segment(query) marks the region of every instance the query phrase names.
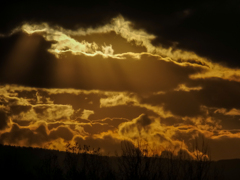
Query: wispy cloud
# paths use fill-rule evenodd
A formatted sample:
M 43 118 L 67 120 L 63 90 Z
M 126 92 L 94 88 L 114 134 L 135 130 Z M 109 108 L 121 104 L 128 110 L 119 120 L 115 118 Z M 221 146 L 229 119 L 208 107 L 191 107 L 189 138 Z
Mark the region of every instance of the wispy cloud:
M 218 147 L 228 144 L 224 149 L 235 153 L 239 150 L 240 146 L 233 149 L 233 144 L 240 141 L 239 118 L 240 114 L 239 97 L 240 86 L 239 82 L 240 72 L 239 68 L 231 68 L 217 62 L 181 46 L 182 41 L 173 43 L 167 47 L 159 39 L 159 34 L 150 33 L 150 28 L 138 28 L 137 20 L 132 21 L 120 15 L 114 18 L 109 22 L 97 26 L 71 29 L 49 23 L 24 23 L 16 28 L 9 34 L 0 36 L 0 44 L 6 45 L 5 50 L 0 55 L 2 59 L 0 69 L 0 120 L 0 143 L 7 144 L 26 146 L 55 148 L 64 151 L 64 146 L 69 142 L 76 142 L 102 147 L 104 153 L 120 149 L 120 141 L 126 139 L 133 143 L 137 138 L 142 138 L 153 147 L 159 147 L 162 151 L 173 147 L 182 148 L 191 156 L 190 142 L 197 136 L 202 135 L 211 143 L 215 159 L 234 157 L 220 152 Z M 198 10 L 185 10 L 175 14 L 172 18 L 178 23 L 194 15 Z M 240 156 L 235 154 L 235 158 Z

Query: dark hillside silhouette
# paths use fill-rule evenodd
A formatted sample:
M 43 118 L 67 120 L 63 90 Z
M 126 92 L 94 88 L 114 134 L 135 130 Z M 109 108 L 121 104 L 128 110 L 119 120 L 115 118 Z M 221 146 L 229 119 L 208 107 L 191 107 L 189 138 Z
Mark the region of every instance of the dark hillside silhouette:
M 73 146 L 68 146 L 67 152 L 62 152 L 54 150 L 50 150 L 34 148 L 7 146 L 0 145 L 0 163 L 1 173 L 10 179 L 14 179 L 22 177 L 26 179 L 79 179 L 114 179 L 118 180 L 147 179 L 164 179 L 168 180 L 179 179 L 226 179 L 231 180 L 238 179 L 239 175 L 240 160 L 237 159 L 233 160 L 209 161 L 192 160 L 188 159 L 181 155 L 177 156 L 174 156 L 171 151 L 166 151 L 163 156 L 156 156 L 148 157 L 148 150 L 140 147 L 136 147 L 127 141 L 123 141 L 122 144 L 123 155 L 111 157 L 101 155 L 98 148 L 95 150 L 88 146 L 81 146 L 77 144 Z

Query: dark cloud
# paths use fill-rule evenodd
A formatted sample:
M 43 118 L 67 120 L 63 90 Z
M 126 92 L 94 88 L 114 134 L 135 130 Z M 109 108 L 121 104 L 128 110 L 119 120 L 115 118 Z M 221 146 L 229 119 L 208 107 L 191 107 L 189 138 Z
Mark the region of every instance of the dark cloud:
M 168 2 L 160 7 L 159 6 L 153 7 L 151 2 L 151 10 L 146 8 L 135 9 L 135 11 L 128 10 L 129 12 L 124 11 L 123 15 L 130 18 L 130 20 L 134 22 L 134 27 L 138 29 L 143 28 L 150 33 L 157 35 L 157 39 L 153 40 L 153 44 L 158 45 L 162 45 L 165 47 L 172 47 L 177 41 L 178 43 L 176 47 L 182 49 L 196 52 L 198 55 L 209 58 L 215 62 L 220 62 L 231 67 L 239 67 L 238 59 L 240 46 L 239 45 L 240 36 L 239 35 L 240 27 L 237 22 L 240 14 L 239 8 L 240 2 L 233 0 L 229 1 L 222 1 L 217 3 L 214 1 L 201 2 L 201 3 L 194 2 L 180 3 L 176 2 L 172 3 Z M 165 6 L 166 10 L 159 10 Z
M 199 103 L 206 106 L 211 107 L 225 108 L 230 110 L 231 109 L 235 107 L 236 108 L 240 108 L 238 101 L 240 100 L 239 92 L 240 90 L 240 83 L 238 82 L 228 80 L 224 80 L 220 78 L 211 78 L 207 79 L 201 79 L 193 81 L 190 83 L 200 85 L 203 89 L 195 93 L 198 99 Z
M 95 124 L 90 124 L 80 125 L 85 129 L 83 130 L 91 135 L 96 134 L 100 134 L 104 132 L 106 132 L 110 130 L 110 131 L 117 130 L 117 128 L 110 126 L 107 124 L 101 124 L 93 123 Z
M 218 78 L 210 78 L 208 79 L 200 79 L 188 81 L 188 85 L 197 87 L 197 86 L 202 88 L 200 90 L 182 91 L 169 91 L 164 94 L 153 95 L 148 97 L 141 100 L 142 103 L 147 103 L 153 105 L 163 105 L 164 109 L 171 111 L 174 115 L 185 116 L 190 116 L 192 117 L 198 115 L 204 115 L 205 111 L 200 106 L 219 108 L 224 108 L 228 110 L 228 111 L 234 108 L 240 109 L 239 103 L 240 99 L 239 93 L 240 89 L 240 83 L 235 81 L 225 80 Z
M 195 149 L 197 148 L 196 144 L 198 144 L 198 148 L 199 151 L 203 151 L 203 147 L 207 148 L 207 152 L 212 156 L 210 156 L 211 160 L 228 159 L 239 158 L 239 147 L 240 149 L 239 142 L 239 138 L 233 134 L 228 134 L 228 136 L 221 136 L 218 132 L 214 138 L 212 136 L 211 138 L 206 136 L 203 132 L 201 132 L 196 129 L 190 129 L 190 128 L 187 130 L 181 130 L 175 131 L 175 135 L 172 138 L 176 140 L 179 140 L 183 142 L 188 146 L 188 150 L 191 152 Z
M 148 117 L 149 116 L 145 114 L 141 114 L 140 116 L 132 120 L 132 121 L 121 124 L 120 128 L 119 126 L 119 131 L 123 136 L 127 136 L 132 133 L 133 133 L 135 137 L 136 136 L 140 135 L 142 130 L 143 130 L 147 132 L 149 128 L 149 125 L 154 121 Z
M 14 6 L 10 3 L 6 3 L 5 8 L 0 14 L 2 18 L 0 22 L 1 24 L 0 32 L 8 32 L 23 22 L 47 22 L 54 25 L 59 25 L 69 29 L 73 29 L 87 27 L 96 27 L 100 25 L 104 25 L 119 14 L 122 14 L 127 20 L 131 20 L 135 29 L 144 29 L 150 33 L 158 37 L 152 42 L 155 44 L 160 44 L 166 47 L 172 46 L 174 42 L 178 42 L 177 48 L 193 51 L 202 56 L 207 57 L 216 62 L 221 62 L 232 67 L 239 66 L 237 58 L 239 55 L 239 43 L 240 38 L 239 34 L 240 28 L 238 24 L 239 10 L 239 1 L 231 0 L 218 2 L 212 1 L 191 2 L 187 1 L 185 2 L 171 1 L 161 2 L 161 6 L 154 1 L 149 1 L 144 3 L 140 3 L 125 1 L 107 1 L 96 2 L 73 2 L 61 3 L 41 2 L 37 4 L 30 2 L 23 2 L 15 4 Z
M 0 109 L 0 130 L 2 130 L 6 128 L 7 126 L 8 128 L 8 124 L 9 120 L 8 114 L 4 109 Z
M 219 109 L 211 109 L 213 110 L 209 110 L 208 113 L 209 113 L 208 116 L 212 117 L 218 120 L 219 121 L 220 121 L 219 123 L 222 127 L 222 129 L 229 130 L 229 131 L 236 130 L 240 129 L 240 115 L 226 115 L 227 111 L 226 111 L 223 113 L 216 111 Z
M 7 101 L 5 97 L 6 96 L 1 95 L 0 96 L 0 103 L 1 105 L 5 105 L 9 103 Z
M 55 131 L 55 129 L 50 132 L 49 137 L 51 139 L 56 139 L 61 138 L 65 140 L 70 141 L 73 137 L 73 133 L 66 127 L 58 127 Z
M 18 115 L 23 112 L 24 113 L 28 112 L 32 107 L 33 106 L 27 105 L 11 105 L 10 108 L 10 113 L 13 115 Z
M 141 60 L 137 60 L 129 58 L 125 60 L 118 60 L 110 58 L 106 59 L 101 56 L 89 57 L 81 55 L 75 56 L 69 54 L 66 58 L 60 59 L 56 68 L 59 70 L 66 68 L 72 69 L 72 74 L 64 74 L 64 71 L 61 71 L 60 77 L 68 76 L 67 79 L 62 78 L 58 81 L 54 82 L 56 87 L 73 87 L 83 89 L 98 89 L 103 90 L 126 91 L 134 91 L 138 92 L 155 91 L 167 90 L 176 87 L 180 83 L 188 81 L 188 76 L 197 72 L 201 72 L 201 68 L 192 67 L 190 66 L 182 67 L 171 62 L 161 61 L 155 57 L 146 55 L 142 55 Z M 74 81 L 68 81 L 73 79 L 78 76 L 78 79 Z
M 107 119 L 98 120 L 94 120 L 90 122 L 89 120 L 88 123 L 89 124 L 84 124 L 80 125 L 84 128 L 84 131 L 91 134 L 91 135 L 96 134 L 100 134 L 104 132 L 113 131 L 117 131 L 119 125 L 125 122 L 128 122 L 129 120 L 122 118 L 115 118 L 111 119 L 109 118 L 105 118 Z
M 71 104 L 74 110 L 83 109 L 94 109 L 100 106 L 100 98 L 102 98 L 107 97 L 104 95 L 91 93 L 87 94 L 81 93 L 82 94 L 61 93 L 57 94 L 53 94 L 45 96 L 45 97 L 49 97 L 55 104 Z
M 20 32 L 19 36 L 24 36 L 24 39 L 28 39 L 30 44 L 23 47 L 27 54 L 28 52 L 28 48 L 32 46 L 31 43 L 37 39 L 38 43 L 34 55 L 28 58 L 27 62 L 23 62 L 24 65 L 18 65 L 19 61 L 15 59 L 4 58 L 4 64 L 1 68 L 0 82 L 5 83 L 12 83 L 31 86 L 40 87 L 65 88 L 95 89 L 121 91 L 154 91 L 167 90 L 175 87 L 180 83 L 187 81 L 189 75 L 201 71 L 201 68 L 195 68 L 190 66 L 182 67 L 171 62 L 159 61 L 156 57 L 147 55 L 142 55 L 140 60 L 136 60 L 129 57 L 125 60 L 119 60 L 110 58 L 106 59 L 99 55 L 98 56 L 90 57 L 83 55 L 72 55 L 66 52 L 66 56 L 62 56 L 58 59 L 47 51 L 52 42 L 47 42 L 38 34 L 28 35 Z M 71 68 L 71 72 L 67 70 Z M 26 61 L 25 57 L 22 58 Z
M 37 91 L 35 90 L 17 90 L 13 92 L 17 93 L 17 97 L 20 98 L 27 99 L 29 103 L 34 105 L 35 104 L 37 103 Z
M 59 123 L 54 123 L 48 124 L 48 129 L 51 130 L 54 128 L 56 129 L 60 126 L 64 126 L 64 123 L 61 123 L 57 122 Z
M 169 142 L 169 140 L 162 134 L 157 133 L 157 134 L 154 135 L 154 138 L 159 139 L 157 140 L 161 143 L 167 141 L 165 142 Z
M 3 83 L 14 84 L 18 84 L 39 87 L 49 86 L 51 80 L 51 76 L 55 59 L 55 57 L 46 50 L 50 47 L 52 42 L 48 42 L 44 40 L 42 36 L 35 34 L 30 36 L 24 33 L 19 32 L 10 37 L 0 38 L 0 42 L 1 46 L 5 47 L 2 54 L 2 48 L 0 55 L 1 59 L 0 76 L 0 82 Z M 17 47 L 15 51 L 15 46 L 21 48 L 21 52 Z M 31 48 L 34 53 L 30 55 L 33 52 L 30 52 Z
M 33 121 L 25 120 L 20 119 L 22 120 L 20 120 L 16 118 L 17 119 L 14 119 L 11 121 L 20 126 L 29 126 L 32 122 Z
M 150 96 L 149 98 L 143 100 L 143 103 L 148 103 L 152 105 L 163 105 L 164 109 L 169 111 L 170 110 L 174 115 L 185 116 L 193 116 L 201 114 L 200 105 L 199 101 L 194 94 L 194 93 L 183 91 L 169 91 L 168 93 Z
M 168 117 L 166 118 L 161 118 L 161 123 L 166 125 L 169 126 L 178 126 L 179 124 L 183 124 L 184 122 L 184 120 L 180 117 Z
M 67 141 L 69 141 L 73 138 L 73 134 L 67 127 L 63 127 L 61 126 L 56 129 L 53 129 L 48 135 L 47 130 L 48 132 L 46 125 L 39 125 L 36 129 L 32 130 L 28 127 L 20 127 L 16 124 L 13 124 L 9 132 L 5 132 L 1 134 L 0 139 L 1 144 L 9 144 L 25 146 L 34 146 L 32 145 L 42 146 L 44 143 L 61 138 Z
M 112 126 L 116 128 L 122 123 L 124 122 L 128 122 L 130 120 L 123 118 L 115 118 L 111 119 L 109 118 L 105 118 L 107 119 L 97 120 L 91 121 L 93 122 L 105 124 L 109 124 L 107 125 Z
M 150 125 L 152 122 L 152 120 L 147 116 L 149 115 L 143 114 L 141 115 L 140 115 L 138 119 L 137 118 L 136 123 L 143 127 Z
M 117 105 L 119 106 L 105 107 L 99 108 L 95 110 L 94 109 L 94 114 L 90 115 L 89 118 L 89 119 L 94 120 L 103 119 L 107 117 L 110 118 L 121 118 L 132 119 L 138 116 L 142 113 L 147 113 L 151 115 L 156 115 L 155 113 L 145 108 L 140 107 L 136 106 L 122 105 Z
M 33 108 L 36 113 L 39 114 L 44 114 L 44 112 L 45 112 L 50 108 L 52 108 L 50 106 L 46 106 L 42 105 L 43 106 L 39 105 L 41 106 L 37 106 Z
M 204 137 L 204 133 L 203 135 L 198 129 L 192 129 L 191 127 L 187 127 L 184 129 L 178 128 L 180 129 L 175 130 L 175 132 L 172 138 L 174 140 L 178 140 L 182 142 L 185 142 L 188 147 L 191 147 L 192 146 L 195 139 L 195 137 L 199 136 Z
M 120 130 L 118 136 L 128 137 L 133 139 L 142 132 L 149 139 L 153 138 L 160 142 L 168 144 L 174 141 L 183 142 L 190 147 L 191 143 L 195 136 L 202 135 L 204 131 L 210 143 L 213 159 L 239 157 L 238 136 L 240 125 L 239 121 L 240 83 L 228 80 L 223 76 L 219 78 L 191 79 L 190 75 L 206 71 L 203 66 L 205 62 L 201 62 L 183 53 L 182 55 L 193 65 L 177 64 L 146 53 L 138 54 L 141 59 L 134 59 L 130 53 L 121 55 L 127 59 L 117 59 L 112 56 L 104 57 L 100 55 L 90 56 L 82 54 L 74 55 L 69 52 L 63 53 L 56 57 L 47 50 L 57 42 L 44 39 L 44 33 L 27 34 L 19 31 L 11 34 L 13 29 L 25 23 L 33 24 L 45 22 L 51 27 L 58 29 L 59 26 L 71 30 L 75 30 L 79 28 L 96 28 L 110 23 L 112 18 L 121 14 L 126 21 L 131 21 L 130 27 L 139 30 L 143 30 L 157 37 L 150 42 L 157 47 L 172 48 L 171 52 L 165 53 L 163 57 L 175 52 L 179 49 L 193 52 L 200 56 L 229 67 L 235 68 L 240 66 L 238 59 L 240 55 L 239 36 L 240 27 L 238 22 L 240 3 L 234 0 L 217 2 L 211 1 L 192 2 L 166 1 L 161 3 L 149 1 L 142 3 L 126 1 L 98 1 L 75 2 L 71 1 L 65 2 L 30 2 L 22 1 L 15 4 L 5 1 L 1 3 L 5 6 L 0 13 L 0 34 L 0 85 L 12 84 L 28 86 L 28 89 L 21 87 L 14 90 L 11 85 L 7 90 L 1 87 L 0 92 L 0 130 L 4 130 L 0 137 L 0 143 L 30 146 L 34 145 L 41 146 L 47 142 L 62 141 L 71 141 L 77 133 L 76 129 L 90 133 L 89 137 L 74 139 L 80 143 L 103 148 L 104 152 L 113 152 L 121 149 L 120 139 L 114 138 L 114 133 Z M 90 35 L 70 36 L 78 41 L 96 42 L 99 47 L 111 44 L 115 53 L 132 52 L 139 53 L 148 51 L 146 47 L 139 45 L 134 41 L 128 42 L 116 32 L 111 31 L 107 33 L 94 33 Z M 162 117 L 148 108 L 147 104 L 157 108 L 163 107 L 163 111 L 171 111 L 173 117 Z M 114 91 L 118 93 L 134 92 L 134 97 L 125 94 L 116 98 L 104 91 Z M 159 132 L 161 128 L 166 129 L 173 136 L 168 139 L 164 132 Z M 47 124 L 34 125 L 32 120 L 44 120 Z M 71 88 L 85 90 L 77 93 L 62 88 Z M 157 123 L 159 117 L 162 127 L 152 128 L 153 123 Z M 181 84 L 185 84 L 190 90 L 176 89 Z M 57 90 L 48 90 L 39 88 L 60 88 Z M 175 59 L 179 62 L 184 61 L 180 56 Z M 196 91 L 189 88 L 193 87 L 202 87 Z M 235 80 L 239 79 L 237 74 L 232 76 Z M 209 73 L 211 65 L 215 66 L 209 62 Z M 211 139 L 207 135 L 212 134 Z M 155 93 L 160 91 L 164 93 Z
M 31 99 L 37 100 L 37 94 L 36 96 L 37 90 L 16 90 L 14 92 L 18 94 L 16 95 L 20 98 Z
M 38 128 L 39 132 L 37 133 L 35 133 L 28 128 L 20 128 L 18 125 L 14 124 L 13 124 L 10 131 L 1 134 L 0 139 L 1 144 L 8 144 L 21 145 L 21 141 L 25 141 L 23 145 L 27 146 L 34 145 L 40 145 L 47 140 L 46 133 L 46 129 L 40 127 Z

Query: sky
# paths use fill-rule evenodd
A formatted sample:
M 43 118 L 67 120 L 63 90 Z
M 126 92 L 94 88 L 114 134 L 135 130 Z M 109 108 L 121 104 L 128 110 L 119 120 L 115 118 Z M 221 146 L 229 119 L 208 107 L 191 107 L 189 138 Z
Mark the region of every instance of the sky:
M 225 1 L 177 2 L 171 1 L 159 3 L 148 1 L 143 4 L 129 1 L 104 1 L 78 2 L 70 1 L 63 3 L 42 2 L 36 3 L 23 1 L 15 4 L 6 1 L 4 9 L 0 14 L 0 76 L 0 144 L 10 145 L 46 148 L 50 149 L 65 150 L 66 144 L 76 142 L 94 147 L 100 147 L 103 154 L 110 154 L 121 150 L 121 141 L 127 140 L 133 143 L 140 139 L 147 143 L 150 147 L 160 153 L 169 149 L 173 149 L 177 152 L 182 149 L 191 156 L 194 152 L 192 147 L 196 137 L 203 137 L 211 153 L 211 160 L 240 158 L 240 55 L 240 27 L 239 23 L 240 11 L 240 5 L 239 1 Z

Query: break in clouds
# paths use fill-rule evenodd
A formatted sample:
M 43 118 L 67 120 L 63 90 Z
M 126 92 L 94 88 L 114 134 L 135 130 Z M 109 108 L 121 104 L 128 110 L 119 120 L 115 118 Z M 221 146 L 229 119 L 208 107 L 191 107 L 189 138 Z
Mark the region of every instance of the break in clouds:
M 0 143 L 5 144 L 65 150 L 65 144 L 77 142 L 95 147 L 100 147 L 103 153 L 110 154 L 120 150 L 120 141 L 125 140 L 135 142 L 137 138 L 142 138 L 152 147 L 157 147 L 160 152 L 166 149 L 182 147 L 191 155 L 191 142 L 199 135 L 204 136 L 210 146 L 213 160 L 228 158 L 239 158 L 240 142 L 240 83 L 239 79 L 240 71 L 201 55 L 196 51 L 191 51 L 174 45 L 167 47 L 161 43 L 161 39 L 158 35 L 140 28 L 140 24 L 125 19 L 121 14 L 109 21 L 96 27 L 86 26 L 75 29 L 70 29 L 44 22 L 34 23 L 27 22 L 14 28 L 0 37 L 0 43 L 3 48 L 1 55 L 0 78 Z M 185 11 L 186 16 L 191 12 Z

